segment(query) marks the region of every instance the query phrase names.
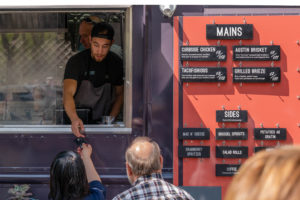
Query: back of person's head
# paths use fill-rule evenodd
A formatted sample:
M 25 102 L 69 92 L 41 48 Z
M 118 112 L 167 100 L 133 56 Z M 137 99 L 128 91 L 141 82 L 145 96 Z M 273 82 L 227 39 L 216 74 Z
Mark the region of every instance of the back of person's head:
M 50 174 L 50 188 L 49 199 L 54 200 L 68 200 L 79 199 L 87 195 L 88 195 L 88 185 L 86 173 L 83 161 L 78 154 L 72 151 L 64 151 L 57 154 L 51 165 Z
M 104 22 L 100 22 L 100 23 L 95 24 L 92 30 L 91 35 L 92 39 L 93 37 L 97 37 L 104 38 L 109 40 L 113 40 L 114 35 L 114 31 L 113 27 L 109 24 Z
M 99 23 L 104 21 L 104 20 L 97 16 L 90 16 L 83 18 L 82 22 L 85 21 L 85 22 L 94 24 Z
M 126 161 L 132 170 L 132 173 L 137 176 L 147 175 L 151 175 L 153 173 L 158 171 L 162 169 L 161 162 L 161 158 L 160 149 L 157 143 L 151 139 L 147 137 L 137 137 L 131 144 L 127 149 L 126 151 L 125 158 L 126 156 Z
M 95 24 L 100 23 L 105 21 L 101 18 L 97 16 L 88 16 L 86 17 L 85 17 L 81 20 L 80 25 L 80 26 L 85 25 L 83 24 L 90 25 L 92 28 Z M 91 32 L 91 29 L 90 30 Z
M 91 47 L 90 40 L 91 33 L 93 26 L 97 23 L 99 23 L 103 21 L 102 19 L 97 16 L 87 16 L 82 19 L 79 27 L 80 43 L 87 49 Z
M 241 167 L 238 172 L 234 177 L 232 182 L 228 188 L 225 200 L 298 200 L 300 197 L 300 146 L 284 146 L 279 148 L 260 152 L 248 159 Z

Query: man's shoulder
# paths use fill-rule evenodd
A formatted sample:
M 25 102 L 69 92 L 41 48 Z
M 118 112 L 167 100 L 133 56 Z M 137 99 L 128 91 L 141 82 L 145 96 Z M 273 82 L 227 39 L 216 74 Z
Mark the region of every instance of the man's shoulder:
M 132 199 L 130 197 L 132 196 L 130 196 L 132 189 L 132 187 L 128 189 L 119 194 L 112 199 L 112 200 L 116 200 L 127 199 L 125 198 L 130 199 Z
M 146 197 L 146 195 L 148 199 L 153 198 L 155 199 L 159 195 L 160 199 L 180 199 L 193 200 L 193 197 L 190 195 L 184 190 L 168 182 L 163 179 L 157 178 L 152 178 L 152 179 L 138 183 L 138 184 L 130 188 L 113 198 L 113 200 L 128 199 L 138 199 L 142 197 Z
M 65 70 L 64 79 L 71 79 L 78 80 L 80 79 L 80 75 L 86 70 L 86 63 L 89 62 L 88 57 L 90 50 L 89 52 L 89 49 L 80 52 L 72 56 L 68 61 L 66 65 Z
M 122 64 L 123 61 L 122 60 L 117 54 L 111 51 L 107 54 L 107 58 L 110 64 L 110 62 L 112 62 L 120 64 Z
M 90 49 L 85 49 L 87 50 L 84 50 L 75 54 L 72 56 L 71 56 L 70 60 L 73 61 L 77 61 L 87 58 L 91 57 L 90 56 Z
M 194 200 L 194 198 L 187 192 L 183 189 L 170 183 L 163 179 L 158 178 L 154 181 L 156 181 L 156 184 L 154 185 L 158 185 L 162 188 L 161 189 L 160 192 L 164 193 L 165 197 L 165 199 L 181 199 L 190 200 Z M 159 181 L 159 184 L 158 183 Z

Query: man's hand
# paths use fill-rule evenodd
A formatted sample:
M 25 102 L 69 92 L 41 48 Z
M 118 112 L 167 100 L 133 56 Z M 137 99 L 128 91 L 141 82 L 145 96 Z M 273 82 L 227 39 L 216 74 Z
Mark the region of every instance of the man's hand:
M 73 120 L 71 126 L 72 131 L 75 136 L 78 137 L 84 137 L 86 136 L 82 134 L 84 131 L 84 127 L 83 123 L 81 119 L 75 119 L 77 120 Z

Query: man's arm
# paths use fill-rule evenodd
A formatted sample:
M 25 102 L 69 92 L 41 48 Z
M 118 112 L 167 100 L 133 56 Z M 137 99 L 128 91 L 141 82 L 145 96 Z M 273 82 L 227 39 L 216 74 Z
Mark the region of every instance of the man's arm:
M 64 107 L 67 114 L 71 122 L 71 128 L 74 135 L 78 137 L 84 137 L 84 135 L 79 132 L 81 131 L 79 130 L 84 131 L 84 126 L 82 120 L 78 117 L 75 104 L 74 97 L 77 87 L 77 81 L 72 79 L 65 79 L 64 82 L 63 101 Z
M 117 117 L 118 113 L 119 114 L 121 109 L 123 105 L 124 99 L 124 86 L 122 85 L 118 86 L 115 86 L 116 95 L 116 99 L 112 107 L 112 109 L 110 113 L 110 116 Z

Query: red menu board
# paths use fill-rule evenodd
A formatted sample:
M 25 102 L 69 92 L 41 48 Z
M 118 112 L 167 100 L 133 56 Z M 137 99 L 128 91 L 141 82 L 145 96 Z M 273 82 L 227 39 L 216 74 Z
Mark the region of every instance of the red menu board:
M 174 44 L 173 108 L 174 112 L 173 123 L 173 154 L 174 184 L 184 186 L 221 186 L 223 198 L 232 177 L 242 163 L 256 151 L 266 148 L 271 148 L 279 145 L 300 143 L 300 45 L 300 16 L 188 16 L 184 17 L 174 17 Z M 227 52 L 218 51 L 219 46 Z M 209 137 L 204 135 L 209 133 Z

